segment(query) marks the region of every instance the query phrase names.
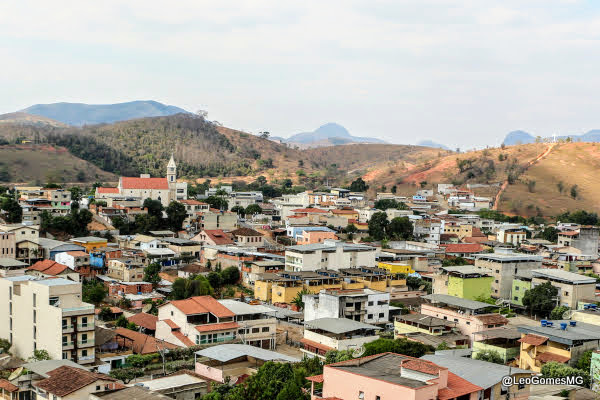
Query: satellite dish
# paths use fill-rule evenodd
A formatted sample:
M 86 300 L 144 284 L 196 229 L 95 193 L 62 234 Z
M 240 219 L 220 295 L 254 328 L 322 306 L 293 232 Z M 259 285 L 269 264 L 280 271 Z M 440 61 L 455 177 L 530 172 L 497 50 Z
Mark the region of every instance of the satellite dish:
M 496 300 L 495 305 L 500 306 L 504 304 L 505 302 L 505 300 L 501 298 L 500 298 Z
M 362 356 L 365 352 L 366 350 L 364 346 L 365 345 L 362 345 L 354 350 L 353 349 L 352 355 L 354 358 L 358 358 Z
M 147 303 L 149 304 L 145 304 L 142 309 L 142 312 L 147 313 L 151 310 L 153 305 L 152 303 Z
M 571 319 L 572 315 L 573 315 L 573 311 L 572 310 L 569 310 L 565 311 L 562 315 L 562 319 Z
M 425 287 L 425 285 L 420 285 L 418 288 L 419 291 L 422 291 Z
M 8 378 L 9 381 L 11 381 L 15 379 L 20 376 L 23 371 L 24 368 L 22 367 L 20 367 L 13 371 Z

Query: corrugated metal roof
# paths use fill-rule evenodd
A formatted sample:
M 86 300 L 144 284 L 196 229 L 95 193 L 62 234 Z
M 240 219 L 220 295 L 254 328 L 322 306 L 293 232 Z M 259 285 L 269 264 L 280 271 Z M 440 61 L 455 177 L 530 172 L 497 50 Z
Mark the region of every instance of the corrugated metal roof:
M 321 318 L 319 319 L 313 320 L 303 323 L 308 328 L 319 329 L 325 331 L 333 333 L 338 334 L 349 332 L 362 329 L 373 329 L 378 330 L 382 328 L 376 326 L 344 318 Z
M 496 307 L 492 304 L 486 303 L 462 298 L 443 294 L 429 294 L 431 295 L 422 296 L 422 298 L 428 300 L 432 303 L 443 303 L 451 305 L 458 307 L 476 310 L 491 307 Z
M 223 362 L 230 361 L 244 356 L 248 356 L 265 361 L 276 361 L 299 362 L 299 359 L 276 352 L 248 345 L 240 344 L 223 344 L 200 350 L 194 354 Z

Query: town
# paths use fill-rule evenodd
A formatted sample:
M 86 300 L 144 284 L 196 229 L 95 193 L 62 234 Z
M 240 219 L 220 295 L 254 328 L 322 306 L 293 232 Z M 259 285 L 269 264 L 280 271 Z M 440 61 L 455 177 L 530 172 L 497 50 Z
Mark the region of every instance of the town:
M 7 399 L 119 399 L 130 398 L 217 399 L 258 398 L 261 391 L 276 399 L 501 399 L 538 399 L 600 390 L 599 234 L 597 215 L 581 212 L 564 215 L 562 220 L 550 223 L 509 216 L 493 210 L 494 198 L 476 196 L 473 190 L 448 183 L 416 186 L 413 196 L 381 191 L 369 197 L 366 183 L 358 177 L 349 187 L 309 190 L 272 197 L 260 190 L 239 191 L 232 185 L 197 185 L 178 178 L 176 159 L 165 160 L 164 177 L 121 177 L 115 186 L 97 184 L 89 187 L 55 185 L 3 187 L 0 232 L 0 296 L 6 300 L 0 305 L 1 397 Z M 578 385 L 533 386 L 528 383 L 505 385 L 506 375 L 516 379 L 536 377 L 581 379 Z

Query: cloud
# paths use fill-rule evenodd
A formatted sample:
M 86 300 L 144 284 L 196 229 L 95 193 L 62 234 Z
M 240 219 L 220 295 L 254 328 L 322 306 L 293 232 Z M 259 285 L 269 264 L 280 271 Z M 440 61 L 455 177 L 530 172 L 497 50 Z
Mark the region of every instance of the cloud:
M 313 129 L 326 121 L 337 121 L 356 135 L 380 137 L 400 144 L 428 138 L 461 147 L 499 143 L 506 132 L 519 128 L 541 134 L 598 127 L 595 110 L 600 81 L 597 77 L 600 16 L 592 3 L 560 0 L 504 1 L 500 3 L 476 0 L 450 1 L 441 0 L 299 1 L 252 0 L 215 2 L 184 0 L 168 3 L 151 0 L 97 2 L 65 1 L 0 2 L 0 49 L 3 55 L 0 80 L 5 96 L 0 97 L 0 110 L 7 112 L 35 103 L 57 101 L 112 102 L 143 98 L 150 98 L 192 109 L 208 108 L 209 116 L 233 127 L 284 135 Z

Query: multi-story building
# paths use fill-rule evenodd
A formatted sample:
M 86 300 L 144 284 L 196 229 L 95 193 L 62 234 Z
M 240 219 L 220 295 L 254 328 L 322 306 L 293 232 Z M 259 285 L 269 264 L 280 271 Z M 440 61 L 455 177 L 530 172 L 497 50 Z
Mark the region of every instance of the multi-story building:
M 322 229 L 309 230 L 305 230 L 300 234 L 296 236 L 296 241 L 298 245 L 302 245 L 323 243 L 326 240 L 339 240 L 336 234 L 328 228 L 320 228 Z
M 0 258 L 16 258 L 15 250 L 16 252 L 16 247 L 15 232 L 6 232 L 0 231 L 0 251 L 1 255 Z
M 82 251 L 70 251 L 66 252 L 57 253 L 54 260 L 58 262 L 67 266 L 73 270 L 77 270 L 81 267 L 90 265 L 90 255 Z
M 238 223 L 238 214 L 226 211 L 221 211 L 210 209 L 210 210 L 198 214 L 197 224 L 198 229 L 205 230 L 232 230 L 236 228 Z
M 532 283 L 531 288 L 544 283 L 549 282 L 558 289 L 558 295 L 557 304 L 565 306 L 576 310 L 579 301 L 589 299 L 595 299 L 596 283 L 596 279 L 578 274 L 556 269 L 538 269 L 531 271 L 532 279 Z
M 318 294 L 306 295 L 303 296 L 304 305 L 304 321 L 309 321 L 321 318 L 346 318 L 365 323 L 376 324 L 387 323 L 389 320 L 389 311 L 390 293 L 377 291 L 369 289 L 330 289 L 326 290 L 321 290 Z
M 419 219 L 414 221 L 414 229 L 413 234 L 415 238 L 424 240 L 426 243 L 439 245 L 440 241 L 440 236 L 444 229 L 444 223 L 438 219 Z
M 346 267 L 376 267 L 376 262 L 375 258 L 376 248 L 368 245 L 352 244 L 335 241 L 326 240 L 320 244 L 300 245 L 286 247 L 285 257 L 286 271 L 314 271 L 320 269 L 325 269 L 336 270 Z
M 217 301 L 234 313 L 234 322 L 238 323 L 239 327 L 237 333 L 237 337 L 242 343 L 265 349 L 276 349 L 276 342 L 277 319 L 273 317 L 274 311 L 267 307 L 260 305 L 251 305 L 244 302 L 228 299 Z
M 495 298 L 510 299 L 511 295 L 512 282 L 515 276 L 526 270 L 541 269 L 542 256 L 511 253 L 492 253 L 488 254 L 476 254 L 475 267 L 486 269 L 494 279 L 491 286 L 491 297 Z
M 42 258 L 41 257 L 40 246 L 38 242 L 39 236 L 39 225 L 35 225 L 27 223 L 16 223 L 12 224 L 0 224 L 0 232 L 4 232 L 6 234 L 14 234 L 15 242 L 15 251 L 14 249 L 15 258 L 21 261 L 28 262 Z
M 502 243 L 512 244 L 513 246 L 517 246 L 521 243 L 526 239 L 526 230 L 519 228 L 502 228 L 498 230 L 496 237 L 498 241 Z
M 465 222 L 450 221 L 446 221 L 444 225 L 443 232 L 441 233 L 448 234 L 453 234 L 457 235 L 458 239 L 461 240 L 466 237 L 472 237 L 472 230 L 473 226 Z
M 145 266 L 140 260 L 125 258 L 116 258 L 108 261 L 107 267 L 107 276 L 114 279 L 127 282 L 139 282 L 143 281 L 144 271 Z
M 12 350 L 16 356 L 25 359 L 33 356 L 35 350 L 46 350 L 52 359 L 68 359 L 81 364 L 94 363 L 94 328 L 94 305 L 81 302 L 82 290 L 81 283 L 61 278 L 39 279 L 26 275 L 0 279 L 0 294 L 4 300 L 0 302 L 0 336 L 9 340 L 12 344 Z
M 88 253 L 93 250 L 101 248 L 107 247 L 108 241 L 106 238 L 98 237 L 89 236 L 85 237 L 79 237 L 70 239 L 71 242 L 77 245 L 84 247 L 86 252 Z
M 356 349 L 367 343 L 369 343 L 378 339 L 377 330 L 381 329 L 376 326 L 345 318 L 321 318 L 305 322 L 304 328 L 304 335 L 301 341 L 302 345 L 301 351 L 310 357 L 317 356 L 323 359 L 326 352 L 332 350 L 349 350 Z
M 583 226 L 576 230 L 571 230 L 563 231 L 558 233 L 558 245 L 566 247 L 572 247 L 578 249 L 584 255 L 598 256 L 599 232 L 598 227 L 585 227 Z
M 445 294 L 471 300 L 475 300 L 479 298 L 489 298 L 491 294 L 491 283 L 493 278 L 484 271 L 469 265 L 464 266 L 444 267 L 440 267 L 434 275 L 433 282 L 433 292 L 437 294 Z

